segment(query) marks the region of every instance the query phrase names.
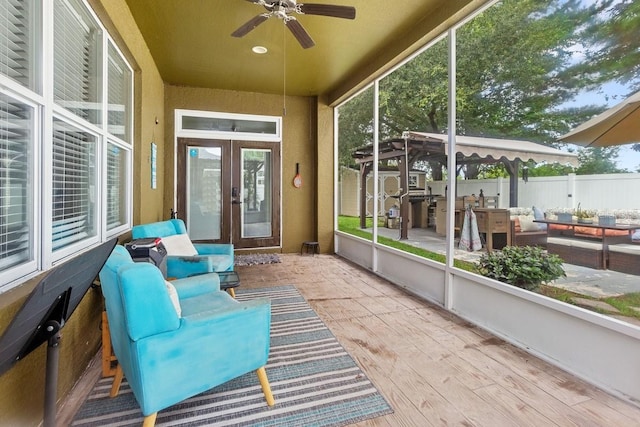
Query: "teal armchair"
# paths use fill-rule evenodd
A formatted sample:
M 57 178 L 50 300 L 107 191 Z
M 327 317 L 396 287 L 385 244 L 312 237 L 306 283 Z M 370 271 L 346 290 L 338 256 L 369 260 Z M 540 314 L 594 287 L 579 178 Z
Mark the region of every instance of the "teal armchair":
M 234 248 L 232 244 L 214 244 L 198 243 L 192 244 L 188 237 L 184 222 L 178 218 L 170 220 L 134 226 L 132 230 L 132 239 L 158 237 L 162 238 L 163 244 L 168 252 L 166 259 L 167 277 L 182 278 L 210 272 L 232 271 L 234 267 Z
M 104 296 L 113 349 L 118 365 L 111 396 L 117 395 L 124 374 L 145 417 L 143 425 L 154 425 L 157 412 L 251 371 L 256 371 L 268 405 L 274 404 L 265 369 L 269 351 L 271 308 L 267 298 L 240 303 L 219 289 L 218 274 L 207 274 L 170 282 L 165 281 L 159 269 L 151 263 L 134 263 L 124 246 L 116 246 L 100 273 L 101 288 Z M 168 284 L 174 284 L 175 293 Z

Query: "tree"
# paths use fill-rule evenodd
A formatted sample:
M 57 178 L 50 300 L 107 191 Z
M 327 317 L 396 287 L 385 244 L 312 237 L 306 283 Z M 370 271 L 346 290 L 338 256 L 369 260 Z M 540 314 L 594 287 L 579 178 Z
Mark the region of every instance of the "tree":
M 578 152 L 578 158 L 580 162 L 580 166 L 576 170 L 576 174 L 581 175 L 596 174 L 622 173 L 627 171 L 623 169 L 619 169 L 616 164 L 615 160 L 618 156 L 620 147 L 600 147 L 584 148 Z
M 458 133 L 478 136 L 507 137 L 543 142 L 554 141 L 572 120 L 584 121 L 599 110 L 595 108 L 564 110 L 558 108 L 571 99 L 582 87 L 581 81 L 566 74 L 561 77 L 558 71 L 569 66 L 572 55 L 570 49 L 575 43 L 575 23 L 590 18 L 578 1 L 503 0 L 462 26 L 457 35 L 457 82 L 456 105 L 459 122 L 455 125 Z M 398 136 L 405 130 L 423 131 L 439 133 L 447 130 L 448 75 L 447 64 L 447 40 L 443 39 L 385 78 L 380 83 L 380 139 Z M 475 177 L 480 170 L 476 165 L 465 167 L 465 177 Z M 439 171 L 433 170 L 433 178 L 438 179 Z M 430 164 L 432 169 L 440 166 Z
M 638 34 L 640 27 L 640 2 L 627 0 L 600 0 L 587 7 L 593 18 L 580 35 L 583 41 L 585 57 L 589 59 L 573 67 L 573 71 L 580 74 L 580 79 L 591 82 L 592 86 L 597 87 L 604 83 L 611 81 L 629 85 L 631 91 L 630 95 L 640 90 L 640 38 Z
M 464 122 L 466 131 L 470 134 L 480 136 L 505 137 L 542 142 L 555 141 L 558 132 L 570 117 L 567 111 L 559 109 L 581 89 L 583 82 L 568 73 L 561 76 L 559 71 L 569 66 L 572 58 L 571 48 L 575 43 L 575 24 L 589 19 L 579 1 L 504 0 L 484 12 L 461 28 L 458 35 L 458 82 L 465 97 L 458 115 Z M 592 111 L 573 110 L 569 113 L 586 119 Z
M 372 87 L 371 87 L 349 101 L 338 109 L 338 123 L 339 133 L 338 162 L 340 166 L 351 166 L 355 164 L 354 160 L 352 156 L 354 149 L 373 143 L 373 96 L 374 92 Z
M 580 92 L 596 88 L 609 81 L 631 82 L 640 87 L 640 38 L 636 35 L 640 24 L 640 1 L 600 0 L 589 2 L 578 0 L 502 0 L 462 26 L 457 32 L 456 133 L 468 135 L 520 139 L 560 146 L 556 141 L 559 136 L 606 109 L 607 105 L 567 106 Z M 380 124 L 379 135 L 381 140 L 399 136 L 406 130 L 444 133 L 452 125 L 447 122 L 448 97 L 447 40 L 444 38 L 380 81 Z M 340 131 L 341 163 L 349 156 L 341 150 L 369 142 L 373 131 L 372 92 L 349 103 L 344 120 L 351 128 L 344 145 Z M 441 165 L 418 158 L 414 163 L 431 169 L 434 180 L 443 175 Z M 464 175 L 469 178 L 488 173 L 488 168 L 473 165 L 465 168 Z M 562 173 L 563 167 L 543 167 L 536 172 Z M 586 154 L 583 159 L 592 163 L 594 157 Z M 341 129 L 343 121 L 343 106 L 340 110 Z M 640 143 L 633 148 L 640 151 Z
M 570 173 L 575 172 L 573 166 L 566 165 L 554 163 L 555 164 L 542 164 L 530 166 L 529 165 L 528 174 L 529 177 L 549 176 L 565 176 Z

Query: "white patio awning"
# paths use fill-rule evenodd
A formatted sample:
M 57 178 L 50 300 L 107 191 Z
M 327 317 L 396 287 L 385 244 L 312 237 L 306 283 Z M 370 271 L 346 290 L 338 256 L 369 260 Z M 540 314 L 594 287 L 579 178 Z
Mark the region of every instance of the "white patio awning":
M 456 152 L 461 154 L 466 157 L 490 158 L 496 160 L 504 158 L 510 161 L 517 159 L 525 162 L 531 160 L 537 163 L 553 163 L 570 164 L 573 166 L 579 166 L 577 155 L 551 147 L 529 141 L 491 138 L 477 137 L 461 135 L 456 135 Z M 447 135 L 443 134 L 416 132 L 404 132 L 403 138 L 413 139 L 417 140 L 426 139 L 431 140 L 436 139 L 440 139 L 444 145 L 445 153 L 448 151 Z

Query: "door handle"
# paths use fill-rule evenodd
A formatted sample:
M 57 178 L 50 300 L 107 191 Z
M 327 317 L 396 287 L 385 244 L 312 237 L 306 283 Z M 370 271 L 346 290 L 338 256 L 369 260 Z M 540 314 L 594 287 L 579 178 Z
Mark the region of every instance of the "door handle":
M 243 202 L 240 200 L 237 199 L 240 197 L 240 192 L 238 191 L 238 187 L 232 187 L 232 204 L 240 204 Z

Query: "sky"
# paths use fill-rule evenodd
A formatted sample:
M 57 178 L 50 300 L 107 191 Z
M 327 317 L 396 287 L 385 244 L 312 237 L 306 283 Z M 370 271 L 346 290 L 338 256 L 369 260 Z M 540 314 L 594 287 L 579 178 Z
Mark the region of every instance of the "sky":
M 573 101 L 564 105 L 578 107 L 592 104 L 595 105 L 604 105 L 611 107 L 624 100 L 631 90 L 627 87 L 616 83 L 607 83 L 598 90 L 594 91 L 585 92 L 575 97 Z M 640 167 L 640 153 L 631 149 L 632 144 L 628 144 L 620 147 L 617 163 L 619 168 L 624 168 L 632 172 L 636 172 Z
M 617 163 L 620 168 L 625 168 L 632 172 L 636 172 L 640 167 L 640 152 L 635 151 L 630 148 L 630 146 L 625 146 L 621 148 L 619 157 Z

